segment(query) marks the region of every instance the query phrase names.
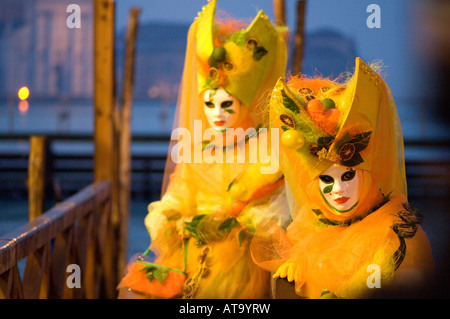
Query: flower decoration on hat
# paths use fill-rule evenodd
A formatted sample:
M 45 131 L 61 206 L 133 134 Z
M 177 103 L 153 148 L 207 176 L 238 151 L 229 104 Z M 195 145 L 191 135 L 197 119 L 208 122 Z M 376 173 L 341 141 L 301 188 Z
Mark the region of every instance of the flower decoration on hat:
M 280 141 L 279 160 L 287 182 L 299 205 L 307 203 L 310 198 L 311 183 L 333 164 L 353 169 L 363 170 L 373 176 L 376 187 L 386 193 L 406 194 L 405 174 L 402 133 L 398 116 L 390 89 L 380 74 L 382 65 L 378 62 L 367 64 L 360 58 L 356 57 L 354 72 L 345 78 L 332 79 L 320 77 L 292 76 L 286 79 L 280 78 L 272 91 L 269 106 L 270 128 L 278 128 Z
M 216 0 L 211 0 L 198 17 L 199 21 L 196 33 L 196 44 L 198 67 L 198 87 L 199 93 L 207 89 L 215 89 L 222 85 L 228 93 L 238 98 L 242 103 L 248 107 L 254 99 L 261 84 L 267 76 L 274 62 L 279 46 L 284 45 L 282 34 L 273 26 L 264 12 L 260 11 L 252 22 L 247 27 L 241 22 L 231 19 L 220 21 L 215 19 L 215 12 Z
M 328 161 L 349 167 L 354 167 L 364 162 L 363 151 L 368 147 L 372 134 L 370 125 L 361 125 L 361 121 L 352 123 L 347 121 L 354 102 L 354 85 L 341 84 L 327 79 L 310 79 L 299 77 L 291 77 L 287 83 L 280 79 L 273 90 L 271 100 L 271 120 L 272 126 L 277 126 L 283 130 L 281 137 L 282 145 L 295 151 L 311 163 Z

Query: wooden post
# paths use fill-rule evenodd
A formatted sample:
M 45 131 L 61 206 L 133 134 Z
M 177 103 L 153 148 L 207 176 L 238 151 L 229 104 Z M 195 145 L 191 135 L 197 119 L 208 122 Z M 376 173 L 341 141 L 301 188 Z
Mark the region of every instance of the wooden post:
M 121 219 L 119 233 L 119 248 L 118 250 L 119 268 L 125 267 L 126 260 L 128 227 L 131 191 L 131 115 L 133 95 L 134 79 L 135 51 L 135 47 L 138 25 L 138 17 L 140 13 L 140 8 L 131 8 L 130 13 L 126 38 L 125 59 L 122 96 L 122 107 L 120 115 L 120 132 L 119 141 L 120 147 L 119 162 L 120 210 Z
M 44 209 L 45 187 L 45 177 L 46 155 L 46 141 L 45 137 L 39 136 L 32 136 L 30 139 L 30 148 L 28 170 L 28 177 L 27 181 L 28 193 L 28 203 L 29 207 L 28 212 L 28 219 L 31 220 L 43 214 Z
M 94 166 L 94 178 L 96 181 L 111 180 L 113 176 L 113 148 L 114 144 L 113 133 L 113 114 L 115 105 L 114 72 L 114 3 L 110 0 L 94 0 L 94 113 Z
M 285 26 L 286 24 L 285 2 L 285 1 L 286 0 L 273 0 L 274 8 L 274 14 L 275 22 L 276 26 Z
M 30 136 L 30 144 L 27 185 L 28 189 L 28 220 L 30 221 L 40 216 L 44 213 L 44 207 L 46 183 L 47 151 L 47 139 L 42 136 Z M 23 281 L 25 287 L 23 293 L 25 298 L 31 298 L 46 297 L 49 285 L 47 273 L 48 267 L 48 254 L 47 247 L 43 247 L 27 257 Z
M 305 16 L 306 0 L 297 0 L 297 21 L 295 37 L 294 42 L 294 50 L 292 66 L 293 73 L 300 73 L 302 69 L 303 56 L 304 44 L 304 30 Z
M 119 226 L 120 222 L 119 205 L 118 172 L 118 146 L 115 117 L 117 115 L 115 93 L 114 43 L 115 29 L 115 5 L 113 0 L 94 0 L 94 118 L 94 177 L 95 181 L 112 181 L 112 207 L 113 231 L 115 232 Z M 104 254 L 114 254 L 114 261 L 116 266 L 112 274 L 107 274 L 108 279 L 107 282 L 116 281 L 121 271 L 118 267 L 117 253 L 118 239 L 115 233 L 112 235 L 114 241 L 107 245 Z

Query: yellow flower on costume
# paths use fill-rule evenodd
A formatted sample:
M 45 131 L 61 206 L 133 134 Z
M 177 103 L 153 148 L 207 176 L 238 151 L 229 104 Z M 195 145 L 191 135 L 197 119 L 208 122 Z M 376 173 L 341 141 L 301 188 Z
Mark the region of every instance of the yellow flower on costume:
M 327 158 L 328 152 L 325 148 L 322 148 L 317 154 L 319 161 L 321 161 Z

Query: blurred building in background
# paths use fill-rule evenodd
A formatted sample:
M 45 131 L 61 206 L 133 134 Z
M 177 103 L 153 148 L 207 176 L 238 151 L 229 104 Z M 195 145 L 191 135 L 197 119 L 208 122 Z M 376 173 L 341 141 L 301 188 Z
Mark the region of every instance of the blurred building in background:
M 354 39 L 345 36 L 336 30 L 328 29 L 321 29 L 307 34 L 305 40 L 305 46 L 302 71 L 303 73 L 311 76 L 320 75 L 327 77 L 334 78 L 345 72 L 352 72 L 355 64 L 355 57 L 359 56 L 356 47 Z
M 34 98 L 59 98 L 63 97 L 78 98 L 84 98 L 92 96 L 93 88 L 93 67 L 92 0 L 77 0 L 76 4 L 81 7 L 81 28 L 68 28 L 67 23 L 67 17 L 72 13 L 67 11 L 67 7 L 74 1 L 66 0 L 2 0 L 0 14 L 0 78 L 0 96 L 4 98 L 16 93 L 20 87 L 27 86 Z
M 173 103 L 177 101 L 179 85 L 181 79 L 184 62 L 187 34 L 189 29 L 189 25 L 181 24 L 168 24 L 151 22 L 140 24 L 138 33 L 137 44 L 135 78 L 135 91 L 134 96 L 136 100 L 154 99 L 159 100 L 164 103 Z M 118 30 L 116 45 L 116 51 L 117 55 L 116 64 L 117 78 L 120 87 L 123 70 L 125 41 L 126 30 Z
M 20 87 L 27 86 L 33 99 L 79 99 L 91 98 L 93 93 L 93 13 L 91 0 L 80 0 L 75 3 L 81 7 L 81 28 L 68 28 L 66 19 L 71 13 L 66 10 L 73 0 L 3 0 L 0 12 L 0 74 L 0 101 L 15 96 Z M 176 103 L 183 66 L 187 33 L 189 28 L 189 24 L 175 24 L 148 22 L 140 25 L 138 35 L 136 56 L 135 93 L 135 100 L 158 100 L 165 103 Z M 354 58 L 357 54 L 354 41 L 333 30 L 319 30 L 307 35 L 305 49 L 304 70 L 306 74 L 320 73 L 326 75 L 337 75 L 344 71 L 350 71 L 354 66 Z M 126 29 L 118 29 L 116 40 L 116 78 L 120 90 L 123 71 Z

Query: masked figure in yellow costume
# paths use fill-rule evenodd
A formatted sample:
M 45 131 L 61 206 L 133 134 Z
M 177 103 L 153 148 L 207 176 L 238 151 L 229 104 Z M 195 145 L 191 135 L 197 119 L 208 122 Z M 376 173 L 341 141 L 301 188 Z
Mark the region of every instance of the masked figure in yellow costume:
M 215 0 L 206 5 L 189 29 L 184 71 L 171 144 L 168 157 L 161 200 L 150 204 L 145 223 L 151 238 L 151 247 L 128 267 L 128 271 L 119 286 L 139 298 L 265 298 L 269 296 L 270 284 L 270 274 L 254 264 L 249 254 L 249 245 L 257 223 L 271 219 L 281 225 L 290 219 L 283 190 L 284 178 L 276 163 L 276 167 L 261 158 L 255 148 L 270 156 L 270 136 L 258 126 L 263 122 L 262 111 L 278 78 L 284 75 L 286 64 L 286 48 L 283 34 L 274 28 L 265 14 L 261 10 L 251 24 L 246 27 L 242 22 L 227 18 L 220 20 L 215 17 Z M 155 260 L 149 259 L 151 249 L 157 255 Z M 251 179 L 242 177 L 251 174 Z M 235 133 L 238 129 L 245 134 Z M 268 170 L 261 174 L 263 168 Z
M 291 213 L 294 219 L 285 232 L 279 228 L 268 223 L 256 232 L 251 249 L 254 260 L 262 267 L 273 272 L 275 278 L 294 283 L 291 287 L 293 296 L 308 298 L 364 298 L 390 287 L 390 292 L 405 289 L 418 288 L 428 280 L 433 268 L 431 249 L 426 235 L 420 225 L 424 216 L 408 203 L 407 199 L 402 132 L 392 95 L 386 83 L 374 69 L 357 57 L 355 72 L 351 78 L 340 82 L 322 78 L 291 77 L 286 84 L 281 78 L 273 90 L 270 102 L 270 126 L 279 128 L 281 142 L 279 160 L 289 189 Z

